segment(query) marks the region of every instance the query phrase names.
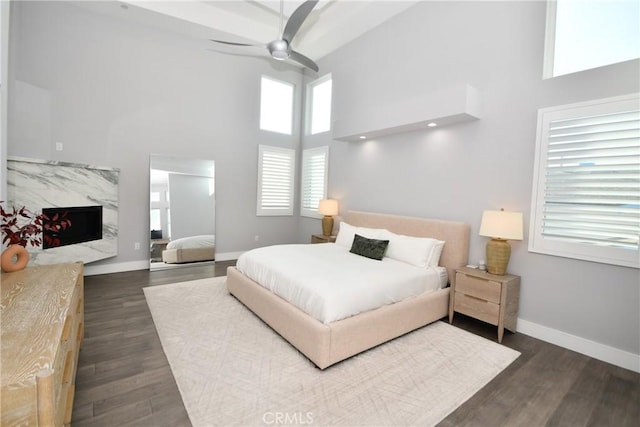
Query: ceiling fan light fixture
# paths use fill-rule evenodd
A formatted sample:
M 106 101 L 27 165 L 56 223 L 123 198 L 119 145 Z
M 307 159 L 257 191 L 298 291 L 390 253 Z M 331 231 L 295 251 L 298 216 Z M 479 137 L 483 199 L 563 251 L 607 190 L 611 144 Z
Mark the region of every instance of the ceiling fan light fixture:
M 284 40 L 275 40 L 266 45 L 272 57 L 279 60 L 284 60 L 290 57 L 291 50 L 288 43 Z
M 284 60 L 288 59 L 290 55 L 288 52 L 284 51 L 273 51 L 271 54 L 274 59 L 280 60 Z

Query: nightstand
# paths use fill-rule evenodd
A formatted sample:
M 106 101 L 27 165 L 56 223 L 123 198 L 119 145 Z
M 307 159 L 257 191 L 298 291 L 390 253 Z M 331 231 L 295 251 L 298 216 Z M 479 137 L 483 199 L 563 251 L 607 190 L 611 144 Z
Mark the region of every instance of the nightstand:
M 494 325 L 498 326 L 498 342 L 502 341 L 505 328 L 513 332 L 516 330 L 520 288 L 520 277 L 513 275 L 494 275 L 481 270 L 467 267 L 463 267 L 456 270 L 456 280 L 451 290 L 449 310 L 449 320 L 452 324 L 454 312 L 458 312 Z
M 332 235 L 333 236 L 327 236 L 320 234 L 313 234 L 311 237 L 311 243 L 334 243 L 336 239 L 336 236 Z

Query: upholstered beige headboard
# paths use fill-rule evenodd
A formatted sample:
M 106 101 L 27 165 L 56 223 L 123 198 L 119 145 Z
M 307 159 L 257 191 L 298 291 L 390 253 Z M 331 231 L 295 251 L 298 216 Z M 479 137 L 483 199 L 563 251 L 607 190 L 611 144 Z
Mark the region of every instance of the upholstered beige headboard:
M 447 269 L 450 284 L 455 282 L 455 269 L 468 264 L 470 228 L 467 223 L 422 218 L 354 211 L 349 211 L 343 220 L 350 225 L 373 228 L 383 228 L 398 234 L 420 237 L 429 237 L 445 241 L 443 252 L 439 264 Z

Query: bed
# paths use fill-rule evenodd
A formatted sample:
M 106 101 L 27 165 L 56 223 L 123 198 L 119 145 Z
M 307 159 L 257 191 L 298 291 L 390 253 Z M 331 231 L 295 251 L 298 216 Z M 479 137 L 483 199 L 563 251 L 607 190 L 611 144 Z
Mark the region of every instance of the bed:
M 184 263 L 215 260 L 215 235 L 198 235 L 172 240 L 166 245 L 166 249 L 162 251 L 162 260 L 166 263 Z
M 409 297 L 398 302 L 371 309 L 352 316 L 325 323 L 313 317 L 254 281 L 235 267 L 228 267 L 227 286 L 229 292 L 314 363 L 319 369 L 324 369 L 340 361 L 444 317 L 448 314 L 449 292 L 448 287 Z M 398 234 L 420 237 L 431 237 L 445 242 L 438 264 L 445 268 L 449 283 L 454 283 L 456 269 L 468 263 L 469 226 L 465 223 L 350 211 L 343 220 L 352 226 L 385 229 Z

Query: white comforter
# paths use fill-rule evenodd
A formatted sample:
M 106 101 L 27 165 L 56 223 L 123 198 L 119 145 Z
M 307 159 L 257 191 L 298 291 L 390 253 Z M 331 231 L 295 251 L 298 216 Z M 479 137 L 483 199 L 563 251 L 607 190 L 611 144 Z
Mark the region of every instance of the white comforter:
M 333 244 L 305 244 L 303 245 L 282 245 L 259 248 L 246 252 L 239 257 L 236 265 L 238 270 L 253 280 L 299 308 L 306 313 L 324 323 L 332 322 L 385 305 L 397 302 L 409 297 L 441 288 L 443 268 L 421 268 L 388 258 L 378 261 L 350 253 L 347 248 Z
M 168 243 L 166 249 L 180 249 L 201 248 L 205 248 L 215 246 L 215 235 L 197 235 L 173 240 Z

